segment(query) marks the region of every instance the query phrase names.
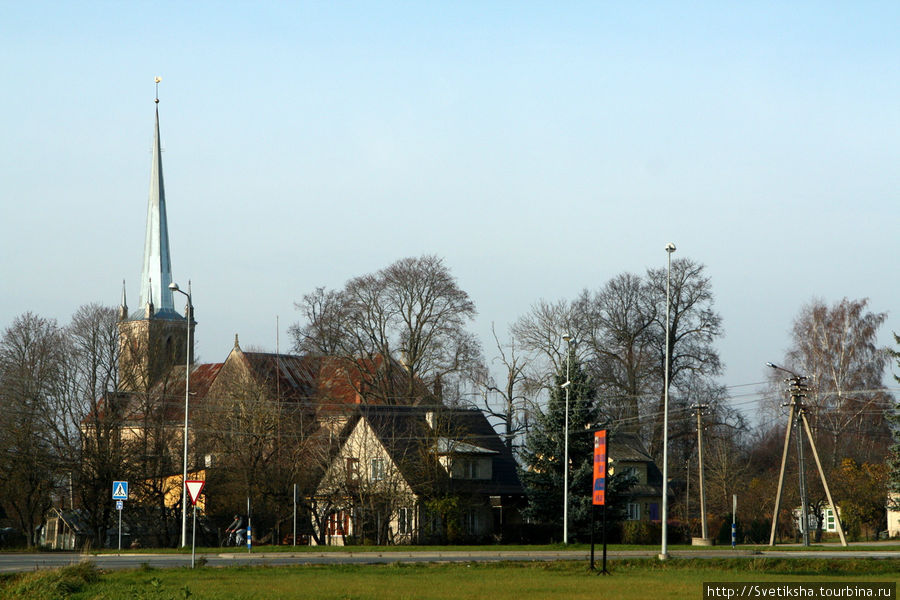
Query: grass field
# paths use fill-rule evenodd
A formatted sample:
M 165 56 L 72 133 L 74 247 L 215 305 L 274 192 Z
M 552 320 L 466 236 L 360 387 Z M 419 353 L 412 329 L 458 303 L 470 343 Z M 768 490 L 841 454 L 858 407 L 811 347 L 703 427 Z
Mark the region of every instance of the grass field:
M 480 600 L 589 599 L 702 598 L 702 583 L 717 581 L 793 582 L 798 581 L 838 582 L 896 582 L 900 574 L 900 560 L 871 560 L 775 559 L 762 558 L 695 560 L 674 559 L 669 561 L 627 560 L 612 562 L 610 577 L 589 572 L 584 564 L 567 561 L 548 563 L 415 564 L 233 568 L 217 569 L 208 568 L 99 572 L 88 563 L 53 571 L 43 571 L 4 579 L 0 588 L 0 598 L 38 600 L 61 599 L 147 600 L 189 598 L 216 600 L 278 598 L 380 600 L 423 600 L 476 599 Z

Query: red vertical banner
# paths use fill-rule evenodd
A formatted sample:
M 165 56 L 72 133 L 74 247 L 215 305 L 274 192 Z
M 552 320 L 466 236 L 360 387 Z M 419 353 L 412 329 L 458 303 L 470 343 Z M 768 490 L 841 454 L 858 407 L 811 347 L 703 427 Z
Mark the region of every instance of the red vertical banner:
M 593 489 L 593 505 L 603 506 L 606 502 L 607 450 L 607 430 L 595 431 L 594 442 Z

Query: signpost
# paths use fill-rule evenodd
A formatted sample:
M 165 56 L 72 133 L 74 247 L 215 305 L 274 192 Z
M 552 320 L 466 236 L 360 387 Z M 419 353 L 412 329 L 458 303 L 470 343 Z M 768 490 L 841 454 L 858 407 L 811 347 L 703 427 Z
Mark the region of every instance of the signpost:
M 128 481 L 114 481 L 112 489 L 112 499 L 117 501 L 116 506 L 118 513 L 119 526 L 118 527 L 118 550 L 121 551 L 122 547 L 122 511 L 124 507 L 124 500 L 128 499 Z
M 197 511 L 196 504 L 199 497 L 205 485 L 205 481 L 199 480 L 185 480 L 184 484 L 189 498 L 193 507 L 192 549 L 191 560 L 191 568 L 194 568 L 195 564 L 196 530 L 196 515 Z
M 591 521 L 591 557 L 590 568 L 594 571 L 594 538 L 593 540 L 595 506 L 602 506 L 603 540 L 603 553 L 601 574 L 609 574 L 607 567 L 607 538 L 606 515 L 606 490 L 608 459 L 607 450 L 607 429 L 594 432 L 593 475 Z
M 251 509 L 250 498 L 248 495 L 247 500 L 247 529 L 246 533 L 248 554 L 252 551 L 252 538 L 251 515 Z
M 732 549 L 736 549 L 736 517 L 737 499 L 737 495 L 733 493 L 733 513 L 732 524 L 731 541 Z

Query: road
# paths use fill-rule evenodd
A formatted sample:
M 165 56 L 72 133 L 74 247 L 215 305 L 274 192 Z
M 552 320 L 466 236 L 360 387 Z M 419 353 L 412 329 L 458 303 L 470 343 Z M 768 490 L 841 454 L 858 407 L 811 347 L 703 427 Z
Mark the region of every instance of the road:
M 381 564 L 397 562 L 413 563 L 420 562 L 472 562 L 517 561 L 589 560 L 589 551 L 502 551 L 475 550 L 461 551 L 322 552 L 232 553 L 205 553 L 197 555 L 197 560 L 204 559 L 207 566 L 333 564 Z M 103 554 L 45 553 L 0 553 L 0 572 L 18 572 L 60 567 L 89 560 L 102 569 L 120 569 L 139 568 L 144 565 L 160 568 L 189 567 L 191 562 L 190 554 L 155 554 L 151 553 Z M 900 559 L 900 551 L 896 550 L 871 548 L 867 550 L 818 550 L 814 551 L 756 550 L 710 550 L 670 551 L 671 558 L 725 558 L 738 557 L 819 558 L 838 559 L 861 558 Z M 657 556 L 656 551 L 612 551 L 608 553 L 608 560 L 628 558 L 653 558 Z M 595 559 L 598 563 L 601 559 L 601 549 L 597 548 Z

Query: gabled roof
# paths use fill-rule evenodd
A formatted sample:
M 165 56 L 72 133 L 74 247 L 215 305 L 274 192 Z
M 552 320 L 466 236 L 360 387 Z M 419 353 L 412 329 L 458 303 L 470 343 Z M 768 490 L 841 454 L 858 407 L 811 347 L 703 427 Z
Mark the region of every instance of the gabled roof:
M 360 407 L 360 415 L 370 426 L 414 491 L 423 491 L 426 484 L 448 485 L 456 491 L 494 495 L 515 495 L 524 493 L 518 477 L 515 459 L 480 410 L 439 407 L 405 406 L 364 405 Z M 444 469 L 435 465 L 438 455 L 448 455 L 447 449 L 453 454 L 489 456 L 492 461 L 492 478 L 488 480 L 450 480 Z M 440 481 L 435 480 L 439 473 Z
M 633 486 L 628 492 L 632 494 L 657 495 L 661 493 L 659 486 L 662 482 L 662 474 L 656 463 L 637 434 L 625 432 L 616 432 L 610 436 L 608 453 L 610 461 L 633 462 L 646 463 L 647 471 L 647 485 L 641 484 Z
M 614 432 L 609 439 L 609 456 L 611 460 L 616 461 L 645 462 L 653 462 L 653 459 L 637 434 L 626 432 Z
M 374 405 L 361 405 L 359 408 L 360 416 L 368 425 L 387 452 L 405 480 L 416 493 L 426 493 L 430 485 L 446 482 L 446 474 L 432 453 L 427 452 L 426 449 L 433 435 L 426 419 L 426 411 L 418 407 Z
M 243 356 L 253 376 L 258 383 L 267 387 L 269 393 L 273 398 L 278 397 L 282 399 L 299 401 L 315 399 L 316 395 L 316 383 L 318 378 L 319 366 L 318 361 L 309 357 L 304 357 L 293 355 L 256 352 L 242 352 Z
M 492 480 L 456 480 L 453 485 L 463 486 L 469 490 L 494 495 L 518 495 L 524 493 L 518 474 L 518 466 L 510 450 L 490 424 L 482 411 L 474 408 L 443 408 L 437 415 L 438 423 L 443 422 L 447 425 L 438 425 L 460 441 L 480 447 L 492 452 Z

